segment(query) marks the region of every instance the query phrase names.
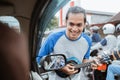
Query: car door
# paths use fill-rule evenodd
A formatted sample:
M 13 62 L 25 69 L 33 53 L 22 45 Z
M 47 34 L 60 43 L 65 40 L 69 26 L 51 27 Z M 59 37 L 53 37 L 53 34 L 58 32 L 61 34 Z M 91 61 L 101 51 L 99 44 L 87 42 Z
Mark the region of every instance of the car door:
M 61 8 L 69 1 L 71 0 L 0 0 L 0 16 L 11 16 L 17 19 L 20 25 L 20 28 L 21 32 L 22 32 L 27 36 L 29 44 L 30 60 L 31 67 L 30 65 L 30 67 L 32 71 L 35 71 L 39 73 L 39 70 L 36 62 L 36 58 L 38 53 L 41 46 L 41 44 L 43 36 L 48 24 L 52 18 L 56 13 Z
M 70 0 L 46 0 L 41 3 L 42 2 L 38 0 L 38 1 L 35 6 L 32 16 L 30 24 L 30 34 L 29 41 L 30 39 L 29 45 L 30 43 L 30 47 L 29 50 L 30 48 L 31 60 L 31 70 L 35 71 L 39 73 L 39 69 L 37 64 L 36 62 L 36 58 L 38 53 L 41 46 L 41 44 L 43 36 L 48 24 L 53 17 L 57 12 L 58 10 L 59 12 L 60 8 L 61 8 Z

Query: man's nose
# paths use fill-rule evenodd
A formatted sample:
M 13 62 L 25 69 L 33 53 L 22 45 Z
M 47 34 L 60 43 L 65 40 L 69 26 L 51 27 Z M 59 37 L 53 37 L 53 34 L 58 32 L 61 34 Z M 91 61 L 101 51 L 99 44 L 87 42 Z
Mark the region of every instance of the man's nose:
M 73 27 L 74 32 L 75 31 L 77 30 L 77 26 L 75 24 Z

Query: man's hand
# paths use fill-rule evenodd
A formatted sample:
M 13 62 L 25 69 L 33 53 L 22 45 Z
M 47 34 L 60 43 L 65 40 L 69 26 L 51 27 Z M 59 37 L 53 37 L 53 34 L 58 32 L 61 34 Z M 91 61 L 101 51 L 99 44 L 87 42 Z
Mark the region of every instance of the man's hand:
M 101 63 L 98 62 L 100 62 L 99 59 L 100 58 L 96 58 L 91 60 L 87 59 L 85 59 L 84 58 L 83 63 L 90 62 L 94 62 L 92 63 L 91 64 L 91 68 L 93 69 L 97 69 L 99 65 L 100 67 Z
M 93 63 L 91 63 L 91 68 L 93 69 L 97 69 L 99 65 L 100 67 L 102 65 L 100 61 L 99 62 L 100 58 L 101 57 L 95 57 L 97 58 L 93 59 Z
M 78 69 L 74 69 L 76 68 L 71 64 L 68 64 L 62 68 L 61 71 L 69 75 L 70 75 L 74 74 L 78 72 Z
M 91 67 L 93 70 L 97 69 L 98 65 L 94 63 L 91 63 Z

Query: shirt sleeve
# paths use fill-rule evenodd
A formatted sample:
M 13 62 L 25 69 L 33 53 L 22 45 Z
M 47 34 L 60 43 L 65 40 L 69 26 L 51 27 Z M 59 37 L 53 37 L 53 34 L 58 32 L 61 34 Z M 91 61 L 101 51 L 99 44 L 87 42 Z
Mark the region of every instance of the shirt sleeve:
M 103 46 L 107 45 L 107 40 L 105 38 L 99 43 Z
M 54 44 L 52 38 L 52 36 L 49 36 L 46 40 L 42 45 L 40 49 L 37 57 L 36 58 L 37 63 L 40 63 L 40 61 L 42 57 L 51 53 L 52 53 Z
M 91 39 L 86 35 L 84 36 L 88 44 L 88 48 L 86 54 L 85 53 L 84 59 L 89 59 L 90 54 L 90 50 L 92 43 Z

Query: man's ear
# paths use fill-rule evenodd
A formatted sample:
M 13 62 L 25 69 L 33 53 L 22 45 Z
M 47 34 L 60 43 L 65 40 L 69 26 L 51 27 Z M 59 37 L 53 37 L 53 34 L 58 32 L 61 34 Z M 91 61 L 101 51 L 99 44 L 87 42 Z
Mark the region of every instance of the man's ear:
M 86 27 L 86 22 L 83 29 L 83 33 L 84 32 Z
M 84 27 L 83 32 L 85 32 L 85 28 Z

